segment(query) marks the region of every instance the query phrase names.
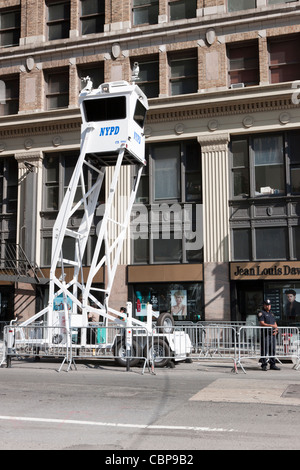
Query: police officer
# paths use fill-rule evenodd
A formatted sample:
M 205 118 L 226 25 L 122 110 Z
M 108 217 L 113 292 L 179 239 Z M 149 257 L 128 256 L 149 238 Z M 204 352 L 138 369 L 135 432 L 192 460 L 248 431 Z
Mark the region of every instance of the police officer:
M 262 370 L 267 370 L 267 360 L 266 356 L 269 356 L 270 369 L 276 370 L 280 370 L 280 368 L 276 366 L 276 361 L 275 357 L 276 349 L 276 336 L 278 333 L 278 327 L 274 316 L 271 310 L 271 302 L 269 299 L 265 299 L 263 305 L 263 309 L 258 312 L 258 316 L 259 324 L 262 328 L 261 335 L 261 359 L 260 359 Z

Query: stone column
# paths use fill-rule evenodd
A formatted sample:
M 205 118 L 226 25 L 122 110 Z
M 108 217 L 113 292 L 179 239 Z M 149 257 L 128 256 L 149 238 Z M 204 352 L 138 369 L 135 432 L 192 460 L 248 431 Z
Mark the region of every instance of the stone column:
M 201 146 L 202 164 L 203 211 L 203 233 L 204 255 L 204 288 L 205 320 L 230 320 L 230 295 L 229 262 L 230 244 L 229 221 L 229 210 L 228 206 L 229 194 L 229 168 L 228 155 L 229 133 L 213 133 L 199 136 L 198 140 Z
M 40 251 L 40 228 L 38 215 L 41 209 L 42 189 L 42 154 L 38 151 L 31 151 L 30 148 L 32 144 L 29 138 L 25 143 L 28 149 L 27 152 L 21 153 L 15 156 L 18 162 L 19 170 L 19 185 L 18 230 L 17 242 L 24 251 L 29 261 L 33 263 L 39 261 Z M 15 287 L 14 308 L 14 312 L 20 321 L 24 321 L 36 313 L 36 290 L 34 284 L 20 282 L 16 282 Z

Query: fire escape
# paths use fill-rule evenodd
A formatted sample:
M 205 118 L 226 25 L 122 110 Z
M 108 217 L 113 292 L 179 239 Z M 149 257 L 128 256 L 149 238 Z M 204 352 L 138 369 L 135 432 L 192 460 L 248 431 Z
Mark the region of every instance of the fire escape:
M 34 284 L 46 284 L 49 280 L 45 278 L 43 273 L 37 265 L 29 261 L 24 251 L 20 245 L 0 242 L 0 281 L 20 282 Z

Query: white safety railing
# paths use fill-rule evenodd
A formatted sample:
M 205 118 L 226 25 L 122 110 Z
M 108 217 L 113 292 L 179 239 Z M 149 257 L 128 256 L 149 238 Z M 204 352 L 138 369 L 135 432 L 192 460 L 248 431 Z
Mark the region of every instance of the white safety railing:
M 12 357 L 16 357 L 18 359 L 25 357 L 32 357 L 39 358 L 46 357 L 63 358 L 63 363 L 69 360 L 71 337 L 65 328 L 57 327 L 48 327 L 40 324 L 30 324 L 30 326 L 20 326 L 17 324 L 12 324 L 4 327 L 3 336 L 4 346 L 0 366 L 6 363 L 8 367 L 11 366 L 11 361 Z
M 100 323 L 93 323 L 85 327 L 67 329 L 63 327 L 46 327 L 41 323 L 21 326 L 15 323 L 4 327 L 2 359 L 0 355 L 0 366 L 5 363 L 11 366 L 11 359 L 31 356 L 36 358 L 53 357 L 62 359 L 61 369 L 64 363 L 68 363 L 68 371 L 79 359 L 113 359 L 119 364 L 128 368 L 141 364 L 143 374 L 146 367 L 153 373 L 156 368 L 172 365 L 177 362 L 189 359 L 196 360 L 228 360 L 234 363 L 233 371 L 237 372 L 239 366 L 245 372 L 244 366 L 247 360 L 253 359 L 270 361 L 271 358 L 292 360 L 295 369 L 300 368 L 300 336 L 298 327 L 278 327 L 274 336 L 272 327 L 246 326 L 220 324 L 216 325 L 188 324 L 172 326 L 154 326 L 151 331 L 143 326 L 134 327 L 115 325 L 105 326 Z
M 269 361 L 272 358 L 276 360 L 285 359 L 290 359 L 294 362 L 296 370 L 299 368 L 300 356 L 300 344 L 299 329 L 296 327 L 279 327 L 275 330 L 271 327 L 241 327 L 238 331 L 238 353 L 237 366 L 241 366 L 244 371 L 242 363 L 247 359 L 256 359 L 260 360 L 265 359 Z
M 70 358 L 72 362 L 79 359 L 114 359 L 120 365 L 129 368 L 139 364 L 143 364 L 143 373 L 147 364 L 147 355 L 145 355 L 149 341 L 149 337 L 146 328 L 140 327 L 129 327 L 113 325 L 107 327 L 100 323 L 95 322 L 86 327 L 76 328 L 71 328 L 72 344 L 70 350 Z M 81 344 L 81 335 L 86 335 L 86 343 L 84 347 Z

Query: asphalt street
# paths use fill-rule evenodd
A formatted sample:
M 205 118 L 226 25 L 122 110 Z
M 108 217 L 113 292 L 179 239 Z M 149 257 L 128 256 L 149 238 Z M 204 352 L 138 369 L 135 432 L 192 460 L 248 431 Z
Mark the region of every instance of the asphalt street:
M 300 370 L 293 369 L 293 363 L 280 364 L 281 370 L 263 372 L 255 361 L 246 364 L 244 373 L 240 368 L 236 374 L 231 363 L 208 360 L 177 364 L 175 368 L 156 369 L 154 374 L 147 369 L 142 374 L 142 368 L 137 367 L 130 370 L 116 366 L 113 362 L 99 362 L 95 361 L 78 363 L 69 372 L 65 366 L 58 372 L 60 362 L 54 362 L 47 359 L 37 362 L 30 358 L 25 360 L 13 360 L 11 368 L 1 367 L 0 375 L 0 450 L 101 450 L 105 465 L 124 463 L 124 461 L 108 460 L 126 455 L 133 458 L 138 451 L 149 451 L 152 456 L 151 464 L 159 464 L 160 452 L 167 452 L 174 458 L 191 459 L 190 465 L 196 463 L 198 450 L 298 450 L 300 446 Z M 132 461 L 129 466 L 138 467 L 138 462 Z

